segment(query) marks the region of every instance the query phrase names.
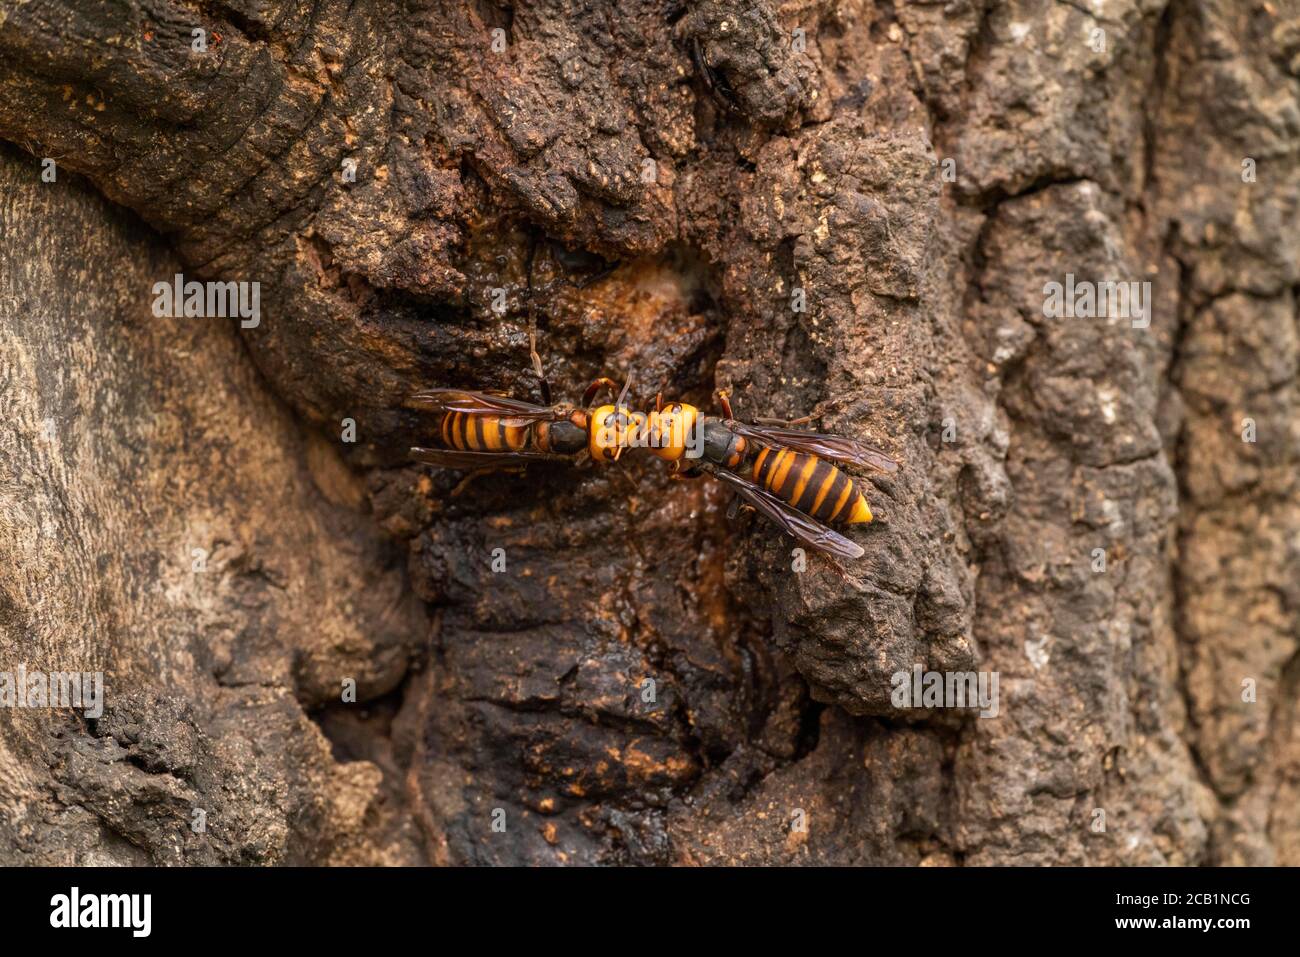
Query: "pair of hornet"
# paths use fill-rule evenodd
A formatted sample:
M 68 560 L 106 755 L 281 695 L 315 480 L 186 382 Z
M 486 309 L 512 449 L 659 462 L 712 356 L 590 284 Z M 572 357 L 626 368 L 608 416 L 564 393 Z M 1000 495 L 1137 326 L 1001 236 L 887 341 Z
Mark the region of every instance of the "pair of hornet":
M 452 389 L 430 389 L 410 396 L 408 406 L 440 416 L 439 448 L 412 448 L 412 458 L 440 468 L 482 471 L 546 460 L 576 461 L 586 455 L 598 462 L 616 462 L 628 447 L 646 447 L 682 478 L 706 473 L 729 486 L 746 502 L 807 547 L 841 558 L 858 559 L 864 549 L 833 528 L 872 521 L 872 513 L 860 486 L 839 465 L 895 471 L 896 463 L 879 450 L 852 439 L 794 428 L 737 422 L 725 394 L 720 395 L 723 417 L 702 415 L 699 408 L 680 402 L 664 403 L 660 394 L 651 413 L 637 412 L 624 404 L 622 394 L 613 404 L 593 405 L 597 393 L 617 386 L 603 377 L 588 387 L 580 405 L 539 405 L 489 393 Z

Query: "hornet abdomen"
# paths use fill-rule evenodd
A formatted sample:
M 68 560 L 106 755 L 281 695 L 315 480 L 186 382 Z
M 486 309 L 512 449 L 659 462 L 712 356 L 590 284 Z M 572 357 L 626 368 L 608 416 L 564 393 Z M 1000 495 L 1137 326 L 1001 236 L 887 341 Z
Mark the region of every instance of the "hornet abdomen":
M 850 477 L 830 462 L 815 455 L 764 446 L 753 461 L 752 480 L 803 513 L 828 524 L 851 524 L 871 522 L 872 515 L 865 497 Z
M 444 448 L 461 451 L 509 453 L 527 451 L 551 454 L 574 455 L 585 447 L 588 440 L 585 414 L 576 412 L 572 418 L 581 420 L 583 424 L 570 420 L 540 421 L 523 424 L 509 424 L 513 417 L 457 412 L 448 412 L 443 417 L 440 434 Z
M 531 425 L 507 425 L 508 418 L 503 417 L 455 412 L 449 412 L 444 415 L 441 430 L 441 438 L 446 448 L 467 451 L 521 451 L 529 442 Z

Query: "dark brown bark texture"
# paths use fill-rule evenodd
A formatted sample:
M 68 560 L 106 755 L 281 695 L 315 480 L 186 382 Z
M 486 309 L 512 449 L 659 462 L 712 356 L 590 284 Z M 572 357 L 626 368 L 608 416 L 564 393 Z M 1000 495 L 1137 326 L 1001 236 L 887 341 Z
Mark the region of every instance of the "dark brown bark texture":
M 0 435 L 0 666 L 104 669 L 109 702 L 98 722 L 60 711 L 0 710 L 0 859 L 5 862 L 386 863 L 1300 864 L 1300 575 L 1296 386 L 1300 173 L 1300 2 L 1215 0 L 863 2 L 284 0 L 0 2 L 0 137 L 18 145 L 0 164 L 5 428 Z M 596 375 L 632 380 L 641 407 L 660 390 L 712 409 L 714 389 L 728 388 L 741 418 L 822 412 L 821 428 L 882 445 L 902 467 L 867 484 L 877 521 L 854 534 L 868 556 L 841 571 L 815 554 L 796 572 L 788 539 L 754 516 L 726 517 L 727 495 L 709 480 L 674 482 L 645 454 L 603 467 L 548 466 L 471 481 L 406 462 L 435 424 L 402 406 L 416 388 L 454 385 L 538 398 L 528 355 L 528 316 L 556 394 L 574 400 Z M 175 274 L 262 284 L 261 325 L 153 317 L 151 286 Z M 896 708 L 891 676 L 922 668 L 1000 674 L 1000 714 Z M 1045 282 L 1149 280 L 1151 323 L 1044 316 Z

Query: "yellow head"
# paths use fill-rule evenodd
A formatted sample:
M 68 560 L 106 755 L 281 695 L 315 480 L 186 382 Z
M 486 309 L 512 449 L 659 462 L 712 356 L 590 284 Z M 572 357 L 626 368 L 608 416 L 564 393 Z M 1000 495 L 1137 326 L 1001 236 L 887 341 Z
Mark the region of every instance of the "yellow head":
M 676 402 L 650 414 L 648 418 L 650 448 L 653 454 L 667 461 L 674 462 L 681 460 L 689 445 L 698 443 L 695 433 L 699 417 L 699 409 L 692 405 Z
M 591 410 L 588 438 L 588 447 L 593 460 L 598 462 L 617 461 L 624 450 L 637 441 L 637 437 L 643 435 L 646 428 L 646 414 L 634 411 L 626 406 L 604 405 Z

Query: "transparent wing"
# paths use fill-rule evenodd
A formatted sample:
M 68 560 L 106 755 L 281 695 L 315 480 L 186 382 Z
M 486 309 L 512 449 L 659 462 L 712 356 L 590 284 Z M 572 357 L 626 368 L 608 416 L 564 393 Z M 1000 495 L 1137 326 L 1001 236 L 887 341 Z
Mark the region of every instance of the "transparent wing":
M 725 469 L 715 468 L 709 470 L 711 474 L 733 488 L 742 498 L 777 524 L 797 540 L 819 551 L 849 559 L 859 559 L 866 553 L 861 546 L 796 509 L 763 488 Z
M 896 462 L 881 450 L 854 439 L 797 429 L 769 427 L 745 423 L 734 420 L 725 420 L 725 425 L 735 433 L 754 440 L 762 444 L 815 455 L 834 461 L 891 472 L 896 471 L 898 467 Z
M 500 465 L 521 464 L 533 461 L 562 461 L 567 460 L 565 456 L 526 451 L 510 452 L 482 452 L 414 447 L 409 451 L 414 460 L 438 467 L 449 469 L 469 470 L 495 467 Z
M 490 415 L 504 417 L 507 425 L 522 425 L 538 421 L 556 420 L 563 416 L 556 409 L 506 397 L 471 391 L 439 388 L 421 391 L 408 396 L 405 403 L 407 407 L 435 413 L 457 412 L 474 415 Z

